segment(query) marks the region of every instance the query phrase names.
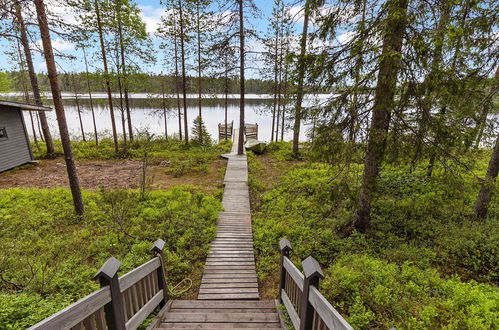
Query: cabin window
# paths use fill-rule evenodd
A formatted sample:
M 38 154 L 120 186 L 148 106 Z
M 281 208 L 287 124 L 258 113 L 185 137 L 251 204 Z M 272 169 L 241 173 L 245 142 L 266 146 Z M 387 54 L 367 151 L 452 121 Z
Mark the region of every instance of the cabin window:
M 8 137 L 7 132 L 5 127 L 0 127 L 0 140 L 4 140 L 8 139 Z

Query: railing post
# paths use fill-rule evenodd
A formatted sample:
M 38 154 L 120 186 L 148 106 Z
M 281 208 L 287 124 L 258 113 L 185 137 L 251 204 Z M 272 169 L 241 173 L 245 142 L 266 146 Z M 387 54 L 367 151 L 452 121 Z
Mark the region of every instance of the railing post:
M 159 306 L 163 306 L 169 300 L 168 293 L 166 282 L 166 278 L 165 269 L 166 265 L 164 263 L 164 257 L 163 250 L 165 243 L 162 239 L 157 239 L 151 249 L 154 257 L 159 257 L 160 262 L 160 266 L 157 270 L 158 282 L 159 289 L 163 289 L 163 300 Z
M 284 267 L 284 257 L 289 257 L 290 252 L 292 249 L 291 244 L 288 239 L 284 238 L 282 238 L 279 242 L 279 246 L 281 254 L 280 261 L 280 277 L 278 297 L 279 303 L 282 303 L 281 293 L 285 286 L 286 271 Z
M 303 290 L 301 298 L 300 315 L 300 330 L 312 330 L 313 320 L 314 308 L 309 302 L 309 294 L 310 286 L 314 286 L 318 288 L 319 284 L 319 280 L 324 278 L 322 270 L 317 260 L 311 256 L 302 261 L 302 264 L 304 272 L 304 277 Z
M 95 280 L 99 280 L 101 288 L 109 285 L 111 296 L 111 302 L 105 305 L 104 308 L 106 323 L 109 330 L 126 330 L 126 324 L 124 312 L 124 308 L 117 271 L 122 263 L 113 257 L 110 257 L 104 264 L 93 278 Z

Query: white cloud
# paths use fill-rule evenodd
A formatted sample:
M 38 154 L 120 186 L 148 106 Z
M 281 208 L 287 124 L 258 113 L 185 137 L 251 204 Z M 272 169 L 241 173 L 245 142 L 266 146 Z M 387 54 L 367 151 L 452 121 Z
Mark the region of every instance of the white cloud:
M 75 49 L 75 45 L 69 41 L 68 41 L 61 39 L 52 39 L 52 47 L 56 50 L 61 52 L 74 50 Z M 43 48 L 41 39 L 38 39 L 35 43 L 34 47 L 31 48 L 33 48 L 42 50 Z
M 148 5 L 139 5 L 140 12 L 140 16 L 146 25 L 147 32 L 153 35 L 156 31 L 161 21 L 161 17 L 166 15 L 167 13 L 166 9 L 162 7 L 159 8 Z

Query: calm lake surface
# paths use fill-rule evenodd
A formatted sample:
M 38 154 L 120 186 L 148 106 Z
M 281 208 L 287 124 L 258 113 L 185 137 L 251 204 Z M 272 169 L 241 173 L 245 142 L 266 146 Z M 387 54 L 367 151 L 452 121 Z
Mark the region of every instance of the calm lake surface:
M 164 136 L 164 128 L 163 105 L 162 100 L 157 98 L 144 98 L 145 94 L 133 96 L 130 100 L 132 122 L 135 129 L 142 130 L 146 129 L 157 136 Z M 270 141 L 272 124 L 271 111 L 272 99 L 261 97 L 246 99 L 245 121 L 252 124 L 257 123 L 259 127 L 259 140 Z M 203 99 L 202 115 L 208 131 L 214 140 L 218 140 L 218 124 L 224 122 L 224 100 L 213 98 Z M 98 133 L 110 135 L 111 129 L 111 123 L 110 116 L 105 95 L 98 94 L 93 100 Z M 65 112 L 70 132 L 73 137 L 82 138 L 75 97 L 70 95 L 64 95 Z M 167 128 L 169 136 L 178 135 L 178 121 L 176 99 L 168 99 Z M 85 133 L 93 133 L 93 125 L 89 99 L 82 96 L 78 99 Z M 239 127 L 239 100 L 232 98 L 228 100 L 228 122 L 234 121 L 235 128 Z M 188 123 L 190 135 L 193 120 L 198 114 L 197 99 L 188 98 Z M 118 133 L 122 132 L 120 104 L 119 99 L 114 99 L 115 117 Z M 58 136 L 58 131 L 55 110 L 47 113 L 50 126 L 54 136 Z M 292 140 L 291 120 L 286 120 L 287 129 L 285 131 L 284 140 Z M 299 140 L 307 140 L 307 131 L 310 125 L 303 123 Z M 29 134 L 32 134 L 29 112 L 24 111 L 24 116 Z

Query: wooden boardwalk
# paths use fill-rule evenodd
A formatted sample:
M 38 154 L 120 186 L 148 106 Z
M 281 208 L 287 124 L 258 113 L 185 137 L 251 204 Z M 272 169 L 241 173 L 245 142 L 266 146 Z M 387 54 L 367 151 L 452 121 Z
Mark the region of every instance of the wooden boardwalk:
M 229 329 L 234 328 L 257 329 L 282 329 L 276 306 L 274 301 L 259 301 L 258 285 L 254 259 L 248 182 L 248 167 L 246 155 L 237 155 L 237 146 L 235 142 L 230 154 L 224 155 L 228 160 L 224 181 L 225 187 L 223 201 L 224 211 L 219 214 L 216 239 L 212 242 L 211 250 L 207 257 L 203 276 L 197 300 L 171 302 L 156 328 L 166 328 Z M 237 139 L 238 131 L 234 130 L 233 139 Z

